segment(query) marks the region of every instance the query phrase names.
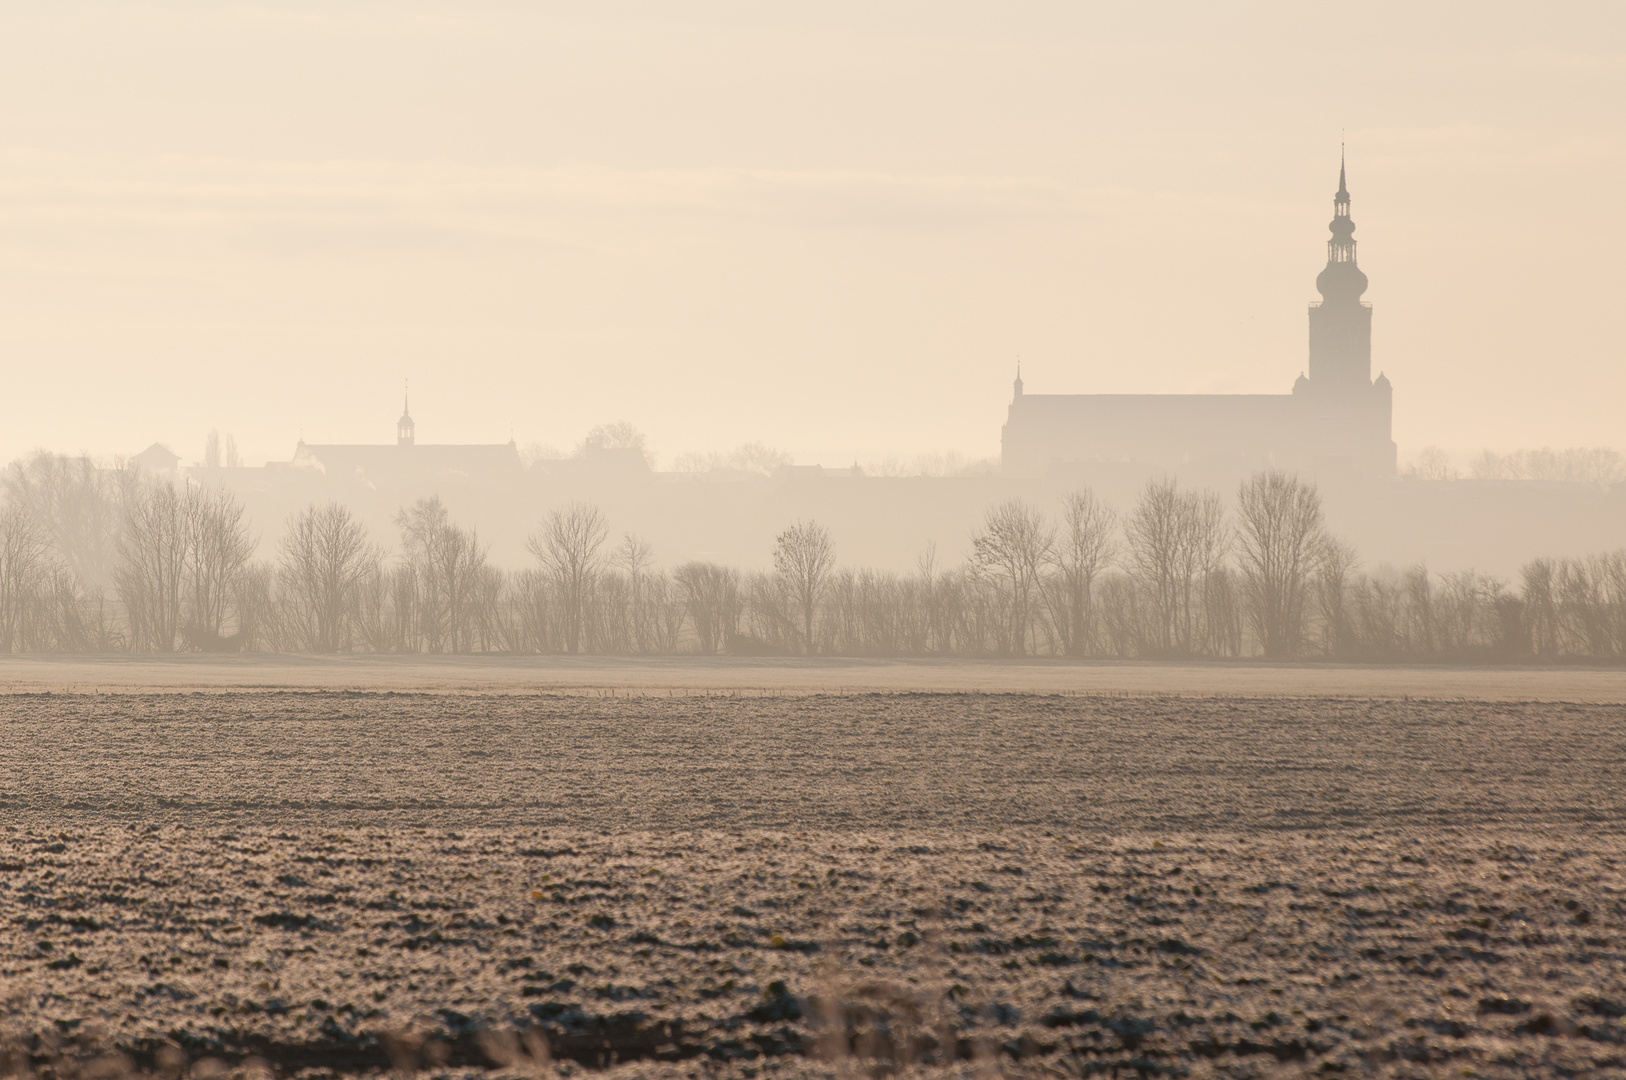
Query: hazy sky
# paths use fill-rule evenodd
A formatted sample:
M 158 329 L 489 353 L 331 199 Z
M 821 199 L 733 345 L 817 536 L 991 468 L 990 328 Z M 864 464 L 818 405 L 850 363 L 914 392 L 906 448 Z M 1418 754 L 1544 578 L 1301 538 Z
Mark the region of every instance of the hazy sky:
M 813 461 L 934 450 L 995 454 L 1018 354 L 1030 392 L 1286 392 L 1306 362 L 1306 304 L 1323 261 L 1341 131 L 1347 139 L 1354 218 L 1374 309 L 1374 367 L 1392 377 L 1401 458 L 1430 442 L 1457 449 L 1625 443 L 1626 3 L 1018 3 L 809 2 L 524 4 L 378 3 L 0 3 L 0 459 L 42 444 L 111 455 L 162 440 L 193 461 L 210 426 L 234 433 L 249 460 L 286 459 L 297 441 L 389 441 L 408 377 L 420 442 L 532 440 L 568 449 L 593 423 L 626 418 L 665 456 L 761 440 Z

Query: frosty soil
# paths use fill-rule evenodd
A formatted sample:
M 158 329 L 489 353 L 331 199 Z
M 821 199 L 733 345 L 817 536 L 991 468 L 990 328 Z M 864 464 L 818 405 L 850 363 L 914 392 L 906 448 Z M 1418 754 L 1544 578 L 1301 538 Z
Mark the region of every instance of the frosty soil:
M 1335 699 L 1111 698 L 993 694 L 630 698 L 456 694 L 409 695 L 279 691 L 213 694 L 65 694 L 0 697 L 0 821 L 43 829 L 112 822 L 319 828 L 377 825 L 456 828 L 572 825 L 595 828 L 986 828 L 1017 825 L 1102 831 L 1563 824 L 1615 829 L 1626 817 L 1626 730 L 1620 705 Z
M 1617 707 L 1482 703 L 898 695 L 699 700 L 276 693 L 7 698 L 0 724 L 0 1041 L 61 1074 L 108 1050 L 160 1072 L 175 1054 L 347 1073 L 424 1065 L 447 1071 L 534 1066 L 536 1049 L 577 1066 L 794 1075 L 837 1057 L 936 1064 L 991 1056 L 1009 1070 L 1266 1073 L 1273 1069 L 1497 1075 L 1626 1074 L 1626 839 L 1621 838 L 1623 736 Z
M 407 830 L 273 833 L 115 827 L 50 834 L 11 832 L 0 845 L 6 871 L 3 969 L 11 1038 L 43 1056 L 65 1041 L 154 1061 L 164 1045 L 233 1061 L 254 1054 L 279 1069 L 375 1070 L 396 1063 L 489 1064 L 502 1052 L 489 1033 L 542 1032 L 552 1055 L 597 1066 L 614 1060 L 683 1061 L 731 1072 L 839 1050 L 877 1060 L 970 1056 L 981 1046 L 1026 1069 L 1060 1063 L 1148 1071 L 1208 1062 L 1245 1075 L 1282 1062 L 1363 1072 L 1382 1063 L 1476 1069 L 1487 1075 L 1621 1069 L 1626 1005 L 1622 847 L 1514 834 L 1344 838 L 1172 836 L 1156 840 L 1009 832 L 934 839 L 887 833 L 618 834 L 560 831 L 414 834 Z

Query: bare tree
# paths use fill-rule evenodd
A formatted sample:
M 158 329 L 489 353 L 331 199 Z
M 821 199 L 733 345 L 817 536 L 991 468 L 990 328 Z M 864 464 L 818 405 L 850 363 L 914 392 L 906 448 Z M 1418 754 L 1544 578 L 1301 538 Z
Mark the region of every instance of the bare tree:
M 800 618 L 804 652 L 810 656 L 814 651 L 813 625 L 817 607 L 828 585 L 834 564 L 834 549 L 827 529 L 811 521 L 799 521 L 778 535 L 773 554 L 774 567 Z
M 697 561 L 683 564 L 673 572 L 673 577 L 683 594 L 684 605 L 693 623 L 701 652 L 709 655 L 728 645 L 737 634 L 741 608 L 738 571 L 728 567 Z
M 549 652 L 558 650 L 555 612 L 549 574 L 539 569 L 527 569 L 510 576 L 510 601 L 516 626 L 515 633 L 516 647 L 524 651 Z
M 290 517 L 286 531 L 278 546 L 278 576 L 288 613 L 294 621 L 303 647 L 316 652 L 335 652 L 349 649 L 359 614 L 363 588 L 376 571 L 382 554 L 369 538 L 365 526 L 342 504 L 331 502 L 323 506 L 312 505 Z
M 795 609 L 786 582 L 780 575 L 754 573 L 744 579 L 742 591 L 745 611 L 748 618 L 748 632 L 760 651 L 793 653 L 802 650 L 802 631 L 799 614 Z
M 939 573 L 937 566 L 937 550 L 934 542 L 929 542 L 917 557 L 915 581 L 920 610 L 917 616 L 922 652 L 947 652 L 952 650 L 952 621 L 949 615 L 948 595 L 953 591 L 949 575 Z
M 203 459 L 203 466 L 210 468 L 218 468 L 222 465 L 221 444 L 219 430 L 211 430 L 206 437 Z
M 1008 601 L 1008 635 L 1004 646 L 1017 655 L 1025 655 L 1031 626 L 1034 594 L 1039 585 L 1040 572 L 1052 549 L 1055 534 L 1039 512 L 1020 500 L 1011 499 L 990 508 L 986 513 L 982 530 L 973 537 L 972 565 L 982 574 L 1002 584 Z
M 528 539 L 527 548 L 553 580 L 558 590 L 564 622 L 565 651 L 575 654 L 580 649 L 587 596 L 601 567 L 600 550 L 607 536 L 607 526 L 599 510 L 588 504 L 573 502 L 562 511 L 552 511 L 541 528 Z
M 1217 492 L 1188 492 L 1182 499 L 1184 533 L 1179 561 L 1181 582 L 1181 633 L 1187 650 L 1219 655 L 1226 651 L 1230 618 L 1231 582 L 1225 570 L 1225 562 L 1233 541 L 1223 502 Z
M 266 562 L 254 562 L 244 567 L 234 578 L 232 584 L 233 600 L 236 611 L 240 649 L 245 652 L 280 651 L 286 642 L 283 623 L 287 605 L 278 602 L 273 590 L 274 568 Z
M 1330 538 L 1323 548 L 1316 575 L 1315 592 L 1321 625 L 1324 653 L 1335 658 L 1345 656 L 1353 645 L 1355 636 L 1349 609 L 1350 576 L 1360 561 L 1353 547 Z
M 1405 598 L 1403 631 L 1407 651 L 1420 658 L 1432 657 L 1436 651 L 1435 634 L 1434 589 L 1431 576 L 1425 564 L 1417 564 L 1404 570 L 1402 586 Z
M 1414 461 L 1402 470 L 1403 474 L 1420 479 L 1435 481 L 1447 481 L 1456 480 L 1458 476 L 1456 469 L 1452 466 L 1449 456 L 1440 447 L 1429 445 L 1419 451 Z
M 576 456 L 582 456 L 596 451 L 613 450 L 636 450 L 647 464 L 653 465 L 654 457 L 647 445 L 646 437 L 629 422 L 622 420 L 598 425 L 589 431 L 576 451 Z
M 672 462 L 674 471 L 688 473 L 728 470 L 770 476 L 775 470 L 793 463 L 793 457 L 789 453 L 758 443 L 746 443 L 729 452 L 690 452 L 677 455 Z
M 44 534 L 55 558 L 85 587 L 111 586 L 124 499 L 135 478 L 130 470 L 103 470 L 87 456 L 72 457 L 40 451 L 24 461 L 15 462 L 4 471 L 3 486 L 8 501 L 23 508 Z
M 470 629 L 464 643 L 465 650 L 484 652 L 509 648 L 502 619 L 502 598 L 506 594 L 509 575 L 500 569 L 486 564 L 483 551 L 478 565 L 471 567 L 471 594 L 468 609 L 468 621 Z
M 1150 480 L 1125 528 L 1131 574 L 1144 594 L 1145 605 L 1137 605 L 1141 620 L 1140 635 L 1146 648 L 1158 655 L 1189 655 L 1197 651 L 1224 652 L 1235 636 L 1231 628 L 1231 585 L 1224 566 L 1231 540 L 1223 504 L 1215 492 L 1181 491 L 1172 477 Z
M 633 533 L 626 533 L 612 557 L 612 563 L 619 569 L 625 571 L 630 579 L 640 579 L 648 573 L 654 562 L 652 546 L 647 540 Z
M 1320 498 L 1314 487 L 1288 474 L 1272 470 L 1257 474 L 1241 485 L 1238 504 L 1240 558 L 1248 614 L 1267 658 L 1295 657 L 1302 650 L 1309 587 L 1327 555 L 1329 540 L 1324 527 Z
M 663 574 L 651 574 L 644 587 L 649 603 L 649 618 L 653 636 L 649 644 L 655 652 L 678 652 L 678 640 L 683 634 L 683 621 L 685 617 L 685 607 L 678 588 L 672 578 Z
M 126 500 L 115 578 L 118 592 L 125 605 L 130 626 L 132 647 L 139 651 L 174 652 L 181 617 L 187 560 L 185 497 L 172 483 L 142 483 Z
M 648 652 L 657 636 L 654 625 L 655 619 L 647 586 L 654 560 L 652 547 L 647 540 L 630 532 L 624 535 L 622 543 L 612 557 L 612 563 L 626 574 L 629 590 L 629 636 L 632 647 L 639 653 Z
M 474 635 L 480 585 L 486 562 L 486 549 L 475 530 L 465 531 L 451 522 L 448 512 L 437 496 L 420 500 L 399 512 L 395 522 L 400 529 L 409 574 L 395 583 L 401 594 L 396 599 L 396 613 L 410 612 L 416 616 L 407 623 L 412 629 L 405 647 L 415 647 L 420 640 L 428 652 L 466 651 Z
M 1112 562 L 1116 555 L 1115 531 L 1116 515 L 1086 487 L 1066 496 L 1063 503 L 1062 528 L 1051 554 L 1051 560 L 1059 572 L 1062 600 L 1056 621 L 1062 631 L 1065 648 L 1072 655 L 1087 655 L 1093 650 L 1095 635 L 1094 586 L 1096 579 Z
M 244 519 L 244 509 L 234 496 L 225 490 L 189 488 L 183 498 L 186 553 L 187 598 L 191 630 L 217 639 L 222 635 L 233 579 L 251 557 L 256 546 Z
M 1558 615 L 1554 584 L 1557 573 L 1552 559 L 1536 559 L 1525 565 L 1521 570 L 1522 589 L 1531 650 L 1537 657 L 1551 657 L 1557 655 L 1559 648 Z
M 44 532 L 22 506 L 9 503 L 0 508 L 0 652 L 8 653 L 17 647 L 24 630 L 24 613 L 33 594 L 39 588 L 46 566 L 47 545 Z
M 1183 584 L 1181 576 L 1181 558 L 1187 539 L 1187 506 L 1174 478 L 1163 478 L 1149 481 L 1125 527 L 1131 566 L 1151 608 L 1151 644 L 1159 653 L 1170 653 L 1179 644 L 1177 627 Z
M 1099 606 L 1103 645 L 1109 655 L 1124 658 L 1138 655 L 1145 649 L 1148 619 L 1143 609 L 1148 597 L 1147 592 L 1133 575 L 1125 573 L 1107 575 L 1101 584 Z

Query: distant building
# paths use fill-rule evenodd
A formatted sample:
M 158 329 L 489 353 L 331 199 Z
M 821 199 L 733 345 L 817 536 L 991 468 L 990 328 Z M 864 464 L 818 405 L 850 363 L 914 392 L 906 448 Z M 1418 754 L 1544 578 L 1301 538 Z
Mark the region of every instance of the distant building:
M 448 479 L 495 483 L 511 483 L 523 473 L 523 466 L 514 440 L 501 444 L 472 444 L 418 445 L 415 438 L 415 424 L 406 401 L 397 424 L 396 444 L 309 444 L 300 439 L 291 462 L 281 467 L 319 471 L 332 480 L 348 480 L 379 488 L 415 486 L 427 480 Z
M 532 463 L 531 474 L 539 482 L 545 483 L 562 478 L 570 478 L 608 482 L 645 479 L 653 474 L 644 448 L 640 445 L 607 445 L 603 438 L 590 435 L 574 455 L 562 458 L 543 458 Z
M 1371 376 L 1371 304 L 1360 300 L 1369 280 L 1358 267 L 1345 173 L 1342 162 L 1326 265 L 1315 281 L 1323 300 L 1310 306 L 1308 372 L 1300 375 L 1289 395 L 1026 395 L 1019 372 L 1002 437 L 1003 468 L 1008 473 L 1038 474 L 1059 463 L 1132 462 L 1168 467 L 1200 462 L 1219 465 L 1346 468 L 1367 475 L 1392 475 L 1396 467 L 1396 447 L 1391 437 L 1392 387 L 1385 375 Z
M 177 470 L 181 457 L 161 444 L 155 442 L 131 459 L 142 472 L 156 474 L 173 473 Z

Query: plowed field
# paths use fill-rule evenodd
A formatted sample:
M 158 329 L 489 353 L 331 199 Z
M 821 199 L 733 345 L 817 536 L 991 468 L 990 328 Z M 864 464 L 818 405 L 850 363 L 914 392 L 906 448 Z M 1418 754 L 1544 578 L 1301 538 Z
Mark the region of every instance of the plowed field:
M 1130 1074 L 1626 1075 L 1626 721 L 1615 704 L 903 694 L 637 697 L 275 692 L 18 695 L 0 699 L 0 1036 L 15 1066 L 90 1077 L 125 1071 L 321 1071 L 546 1069 L 786 1075 L 855 1068 Z

